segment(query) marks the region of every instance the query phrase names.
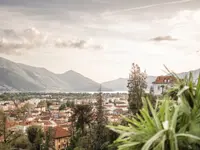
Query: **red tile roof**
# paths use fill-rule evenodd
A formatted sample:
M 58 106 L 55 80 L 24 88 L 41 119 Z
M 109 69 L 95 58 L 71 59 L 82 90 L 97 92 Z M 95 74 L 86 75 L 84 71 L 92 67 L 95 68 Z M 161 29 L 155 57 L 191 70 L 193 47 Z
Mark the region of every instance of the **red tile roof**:
M 117 108 L 128 108 L 128 104 L 127 106 L 125 105 L 121 105 L 119 106 L 114 106 Z
M 68 131 L 64 129 L 61 127 L 58 126 L 54 128 L 54 133 L 55 131 L 54 136 L 55 139 L 66 137 L 70 136 L 69 135 Z
M 155 84 L 169 84 L 174 83 L 176 79 L 174 78 L 176 77 L 170 76 L 158 76 L 154 82 L 152 83 Z

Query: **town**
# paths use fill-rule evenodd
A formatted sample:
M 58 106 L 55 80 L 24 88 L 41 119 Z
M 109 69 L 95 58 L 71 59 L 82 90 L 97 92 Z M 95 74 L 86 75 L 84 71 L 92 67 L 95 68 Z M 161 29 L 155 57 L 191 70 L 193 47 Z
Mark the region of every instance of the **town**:
M 200 150 L 200 46 L 199 42 L 200 32 L 200 0 L 63 0 L 0 0 L 0 150 Z
M 97 97 L 98 93 L 91 94 L 87 93 L 67 93 L 69 94 L 61 93 L 4 93 L 0 95 L 1 102 L 0 100 L 0 109 L 5 113 L 7 117 L 6 128 L 9 130 L 14 132 L 19 131 L 23 132 L 25 134 L 28 127 L 36 125 L 37 126 L 41 126 L 44 131 L 50 127 L 56 130 L 53 136 L 56 150 L 60 150 L 66 148 L 69 143 L 71 136 L 71 131 L 72 125 L 71 118 L 73 111 L 71 105 L 90 105 L 94 108 L 97 101 Z M 128 93 L 103 93 L 102 96 L 104 100 L 104 104 L 105 112 L 109 122 L 119 122 L 122 114 L 126 114 L 128 111 L 128 101 L 127 103 Z M 0 137 L 0 140 L 3 141 L 5 137 Z
M 43 132 L 47 132 L 50 127 L 53 131 L 52 138 L 54 150 L 59 150 L 66 149 L 69 145 L 72 137 L 74 123 L 72 118 L 75 112 L 75 106 L 91 106 L 91 112 L 96 112 L 98 105 L 99 96 L 101 96 L 103 111 L 106 117 L 109 124 L 120 124 L 122 121 L 122 115 L 126 115 L 129 114 L 129 107 L 128 98 L 129 96 L 127 92 L 121 93 L 105 93 L 101 91 L 94 93 L 30 93 L 2 93 L 0 96 L 0 109 L 6 116 L 6 123 L 5 121 L 6 128 L 9 132 L 14 133 L 20 132 L 26 136 L 28 128 L 32 126 L 36 126 L 41 127 Z M 151 86 L 149 93 L 155 96 L 155 97 L 163 94 L 168 88 L 172 86 L 175 80 L 172 76 L 158 76 Z M 6 138 L 3 134 L 0 138 L 0 142 L 5 142 Z M 145 94 L 148 95 L 148 93 Z

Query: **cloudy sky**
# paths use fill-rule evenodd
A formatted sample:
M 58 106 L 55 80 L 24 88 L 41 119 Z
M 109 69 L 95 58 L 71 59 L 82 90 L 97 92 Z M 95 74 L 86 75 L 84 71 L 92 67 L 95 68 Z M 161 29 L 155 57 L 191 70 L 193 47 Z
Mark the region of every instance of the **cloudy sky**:
M 158 75 L 163 74 L 163 63 L 176 72 L 181 72 L 190 70 L 200 68 L 200 35 L 200 0 L 102 0 L 8 0 L 0 0 L 0 56 L 7 58 L 13 61 L 23 63 L 34 66 L 44 67 L 56 73 L 62 73 L 71 69 L 76 71 L 99 82 L 115 79 L 121 77 L 127 77 L 132 63 L 135 62 L 139 64 L 141 68 L 146 70 L 149 75 Z

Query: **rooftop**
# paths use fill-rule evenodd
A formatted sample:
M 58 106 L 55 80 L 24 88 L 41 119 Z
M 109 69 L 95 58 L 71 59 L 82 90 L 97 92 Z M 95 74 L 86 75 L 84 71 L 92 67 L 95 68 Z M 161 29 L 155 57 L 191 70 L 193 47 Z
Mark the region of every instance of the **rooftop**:
M 54 136 L 55 139 L 66 137 L 70 136 L 69 135 L 68 131 L 64 129 L 61 127 L 58 126 L 54 128 L 54 133 L 55 131 Z
M 176 77 L 170 76 L 158 76 L 154 82 L 152 83 L 155 84 L 170 84 L 174 83 L 176 79 L 174 78 Z

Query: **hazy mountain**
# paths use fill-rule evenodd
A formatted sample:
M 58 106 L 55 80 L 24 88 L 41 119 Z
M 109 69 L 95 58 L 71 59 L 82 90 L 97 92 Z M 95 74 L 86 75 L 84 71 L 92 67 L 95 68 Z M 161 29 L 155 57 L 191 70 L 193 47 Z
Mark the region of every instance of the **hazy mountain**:
M 195 80 L 199 77 L 200 71 L 200 69 L 196 69 L 198 70 L 193 70 L 191 71 L 193 75 L 194 80 Z M 177 75 L 181 78 L 184 78 L 185 76 L 189 76 L 189 73 L 191 72 L 182 72 L 184 73 L 180 73 Z
M 54 92 L 58 91 L 69 92 L 98 91 L 100 84 L 72 70 L 66 72 L 62 74 L 56 74 L 52 72 L 51 72 L 44 68 L 34 67 L 18 63 L 16 63 L 6 59 L 0 57 L 0 91 L 50 91 L 48 92 L 54 91 Z M 102 83 L 102 90 L 105 91 L 127 91 L 127 78 L 120 78 L 118 79 Z M 148 90 L 152 84 L 153 80 L 154 82 L 156 78 L 156 76 L 148 76 L 147 78 Z M 200 69 L 195 70 L 191 71 L 193 73 L 194 79 L 197 79 L 199 75 L 200 71 Z M 190 73 L 188 72 L 182 72 L 184 73 L 179 73 L 178 76 L 182 78 Z
M 127 91 L 127 80 L 129 79 L 125 78 L 120 78 L 118 79 L 102 83 L 102 86 L 104 86 L 113 90 L 114 91 Z
M 8 91 L 12 90 L 23 91 L 50 91 L 54 92 L 59 91 L 72 92 L 72 91 L 76 92 L 81 91 L 97 91 L 101 85 L 96 82 L 91 80 L 92 79 L 87 78 L 80 74 L 75 72 L 76 71 L 69 71 L 63 74 L 58 74 L 60 75 L 51 72 L 44 68 L 34 67 L 22 64 L 12 62 L 12 61 L 5 59 L 0 57 L 0 91 Z M 110 89 L 102 88 L 102 90 L 108 90 Z
M 79 73 L 76 72 L 72 70 L 66 72 L 62 74 L 60 74 L 58 75 L 60 79 L 69 84 L 70 84 L 74 91 L 98 91 L 100 87 L 100 84 L 86 77 L 85 77 Z M 108 89 L 103 87 L 105 86 L 102 86 L 102 90 L 104 91 L 106 90 L 110 90 Z
M 8 87 L 12 89 L 23 91 L 56 91 L 61 90 L 59 91 L 68 90 L 72 90 L 72 89 L 68 84 L 64 82 L 58 77 L 53 73 L 43 68 L 32 67 L 27 65 L 16 63 L 13 62 L 3 58 L 0 58 L 0 85 L 3 87 Z
M 120 78 L 118 79 L 102 83 L 102 85 L 113 90 L 114 91 L 125 91 L 129 90 L 127 88 L 127 84 L 128 78 Z M 149 89 L 153 81 L 155 81 L 156 77 L 154 76 L 149 76 L 147 77 L 147 81 L 148 89 Z

